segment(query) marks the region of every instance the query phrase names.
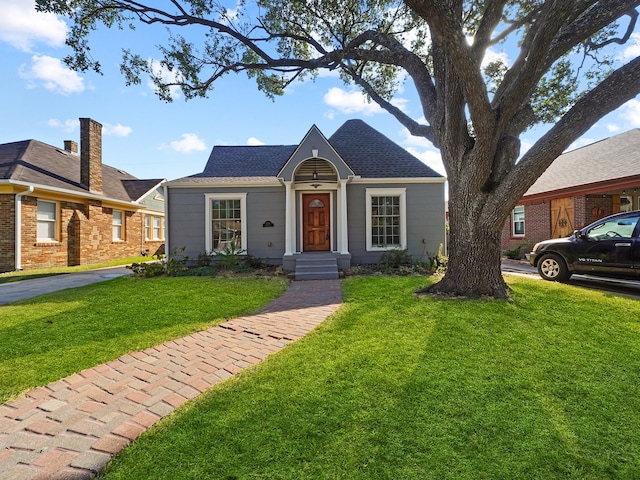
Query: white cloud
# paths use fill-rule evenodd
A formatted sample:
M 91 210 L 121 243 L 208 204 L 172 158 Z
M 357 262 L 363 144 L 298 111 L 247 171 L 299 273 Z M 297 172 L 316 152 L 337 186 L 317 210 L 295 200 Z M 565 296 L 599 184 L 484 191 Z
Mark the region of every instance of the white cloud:
M 620 131 L 620 127 L 618 125 L 614 124 L 607 124 L 606 127 L 609 132 L 614 133 Z
M 170 147 L 174 150 L 178 152 L 186 153 L 190 153 L 196 151 L 202 151 L 207 148 L 203 140 L 198 137 L 197 134 L 191 133 L 182 134 L 182 140 L 170 142 Z
M 170 71 L 167 67 L 162 65 L 160 61 L 153 59 L 149 59 L 149 62 L 153 75 L 159 77 L 165 83 L 175 83 L 180 81 L 181 77 L 180 72 L 176 70 Z M 180 97 L 180 87 L 176 86 L 171 86 L 169 89 L 171 95 L 174 99 Z M 150 78 L 147 85 L 155 92 L 157 87 Z
M 407 151 L 422 161 L 431 168 L 442 175 L 446 177 L 445 169 L 442 161 L 441 154 L 433 145 L 430 141 L 423 137 L 411 135 L 409 131 L 404 127 L 399 133 L 402 138 L 401 142 Z M 425 123 L 425 119 L 423 118 L 416 121 L 421 123 Z
M 333 87 L 324 95 L 323 99 L 326 104 L 341 113 L 346 114 L 358 113 L 367 116 L 371 116 L 385 111 L 375 102 L 369 102 L 364 94 L 356 90 L 347 91 L 337 87 Z M 405 112 L 408 101 L 402 98 L 394 98 L 391 103 Z M 333 119 L 335 111 L 324 113 L 328 118 Z
M 265 145 L 262 141 L 254 137 L 251 137 L 247 139 L 246 145 L 252 146 L 256 146 Z
M 123 137 L 128 136 L 132 131 L 132 127 L 124 126 L 120 124 L 114 125 L 106 123 L 103 126 L 103 130 L 104 135 Z
M 446 176 L 444 165 L 443 165 L 440 152 L 436 150 L 423 150 L 421 151 L 409 146 L 406 150 L 413 155 L 419 159 L 428 166 L 435 171 L 441 175 Z
M 323 99 L 326 104 L 344 114 L 361 113 L 366 116 L 370 116 L 382 112 L 381 107 L 373 102 L 368 102 L 365 96 L 360 92 L 354 90 L 346 91 L 337 87 L 333 87 L 324 95 Z
M 488 49 L 485 53 L 482 63 L 482 68 L 486 67 L 490 63 L 498 61 L 502 63 L 509 68 L 510 60 L 506 52 L 499 52 L 492 49 Z
M 79 122 L 77 119 L 73 120 L 67 120 L 61 121 L 55 118 L 47 120 L 47 125 L 54 128 L 60 129 L 66 132 L 72 132 L 79 126 Z
M 640 100 L 632 99 L 622 106 L 620 113 L 620 117 L 630 123 L 624 126 L 630 128 L 635 128 L 640 127 Z
M 65 67 L 59 59 L 44 55 L 34 55 L 32 58 L 32 63 L 28 71 L 23 64 L 20 72 L 20 76 L 25 79 L 33 82 L 30 87 L 40 84 L 46 89 L 58 94 L 67 95 L 84 91 L 85 87 L 82 78 L 76 72 Z
M 64 45 L 67 29 L 65 22 L 54 14 L 35 12 L 35 0 L 0 0 L 0 40 L 8 43 L 18 49 L 25 51 L 30 51 L 35 43 L 43 42 L 50 46 L 58 47 Z
M 631 43 L 624 51 L 622 55 L 622 60 L 627 61 L 640 56 L 640 32 L 636 32 L 631 35 Z

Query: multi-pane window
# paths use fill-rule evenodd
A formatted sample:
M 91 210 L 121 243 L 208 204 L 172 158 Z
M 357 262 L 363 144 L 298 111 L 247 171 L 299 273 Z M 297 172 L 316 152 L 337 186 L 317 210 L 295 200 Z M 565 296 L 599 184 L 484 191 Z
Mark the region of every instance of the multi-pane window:
M 125 239 L 123 235 L 124 231 L 124 216 L 122 211 L 114 210 L 113 213 L 112 223 L 113 237 L 112 237 L 114 241 L 121 241 Z
M 515 207 L 512 213 L 512 232 L 513 236 L 525 236 L 525 207 L 522 205 L 520 205 Z
M 406 248 L 406 189 L 402 188 L 380 189 L 372 188 L 366 189 L 367 213 L 366 221 L 367 237 L 367 250 L 373 251 L 378 250 L 387 250 L 397 248 Z
M 400 238 L 400 196 L 371 196 L 371 241 L 373 246 L 380 247 L 400 247 L 401 243 Z
M 57 203 L 48 201 L 38 200 L 37 203 L 37 241 L 57 241 L 58 221 L 58 208 Z
M 146 215 L 145 218 L 145 236 L 146 240 L 156 241 L 163 240 L 164 236 L 164 218 L 160 216 Z
M 213 251 L 218 251 L 227 248 L 234 248 L 240 250 L 247 250 L 246 230 L 247 226 L 246 217 L 246 193 L 237 193 L 229 194 L 217 193 L 217 194 L 205 194 L 207 223 L 206 228 L 206 249 Z
M 212 226 L 212 250 L 219 250 L 228 247 L 241 248 L 242 240 L 242 227 L 241 204 L 240 199 L 213 199 L 211 208 Z

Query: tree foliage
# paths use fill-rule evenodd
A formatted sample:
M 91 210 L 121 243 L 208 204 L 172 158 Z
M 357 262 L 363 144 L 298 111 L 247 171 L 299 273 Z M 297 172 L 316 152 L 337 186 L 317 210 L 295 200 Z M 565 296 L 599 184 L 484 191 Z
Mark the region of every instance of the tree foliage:
M 622 65 L 610 48 L 627 43 L 635 27 L 640 0 L 272 0 L 242 1 L 232 6 L 213 0 L 116 1 L 112 0 L 37 0 L 38 8 L 69 16 L 73 23 L 67 41 L 73 53 L 65 60 L 73 69 L 102 71 L 99 61 L 91 57 L 90 36 L 97 27 L 134 28 L 157 24 L 168 27 L 170 34 L 165 45 L 158 47 L 162 66 L 177 74 L 174 81 L 168 84 L 140 54 L 125 50 L 121 69 L 129 84 L 139 84 L 143 75 L 153 76 L 160 98 L 171 101 L 171 88 L 179 86 L 187 99 L 209 95 L 216 80 L 230 73 L 246 72 L 268 97 L 280 96 L 289 84 L 315 76 L 320 69 L 337 70 L 345 82 L 358 85 L 368 97 L 390 113 L 413 134 L 427 139 L 440 149 L 450 185 L 451 241 L 447 276 L 431 290 L 450 294 L 506 296 L 506 288 L 499 271 L 499 233 L 508 214 L 519 199 L 554 159 L 598 120 L 640 93 L 640 58 L 635 58 Z M 423 119 L 412 118 L 391 103 L 400 84 L 409 82 L 418 94 Z M 542 122 L 550 124 L 547 132 L 521 157 L 519 136 L 527 129 Z M 506 43 L 519 52 L 509 64 L 499 58 L 489 60 L 488 53 Z

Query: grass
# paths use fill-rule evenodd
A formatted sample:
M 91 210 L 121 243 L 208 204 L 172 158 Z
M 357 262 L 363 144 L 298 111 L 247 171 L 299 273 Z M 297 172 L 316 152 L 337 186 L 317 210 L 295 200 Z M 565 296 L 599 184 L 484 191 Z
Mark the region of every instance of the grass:
M 66 267 L 53 267 L 49 268 L 25 270 L 0 273 L 0 284 L 14 282 L 23 280 L 32 279 L 61 274 L 91 270 L 95 269 L 126 265 L 134 263 L 146 262 L 151 260 L 155 257 L 143 256 L 137 256 L 95 264 Z
M 640 302 L 569 286 L 512 277 L 512 302 L 415 298 L 411 293 L 426 283 L 423 277 L 370 277 L 349 279 L 344 282 L 345 304 L 337 314 L 303 339 L 233 379 L 218 385 L 141 436 L 100 473 L 99 479 L 495 479 L 577 479 L 640 478 Z
M 141 279 L 132 277 L 122 277 L 86 286 L 52 293 L 0 307 L 0 402 L 4 402 L 28 389 L 49 383 L 79 371 L 113 359 L 130 351 L 141 350 L 163 342 L 201 330 L 227 319 L 257 311 L 284 291 L 286 284 L 283 280 L 247 278 L 182 277 Z

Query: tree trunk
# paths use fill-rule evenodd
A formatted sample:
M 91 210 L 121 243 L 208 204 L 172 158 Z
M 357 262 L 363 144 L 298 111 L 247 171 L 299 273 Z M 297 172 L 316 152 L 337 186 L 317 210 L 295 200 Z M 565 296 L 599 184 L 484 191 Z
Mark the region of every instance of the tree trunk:
M 500 211 L 488 207 L 490 195 L 478 193 L 467 196 L 464 188 L 462 192 L 456 190 L 456 182 L 453 182 L 449 204 L 449 224 L 450 228 L 447 271 L 441 281 L 423 290 L 428 293 L 471 298 L 488 297 L 503 299 L 508 298 L 508 287 L 502 276 L 501 269 L 501 232 L 505 221 Z M 513 201 L 510 199 L 504 199 L 505 204 Z
M 450 242 L 448 253 L 449 259 L 446 273 L 439 282 L 426 288 L 422 292 L 462 297 L 490 297 L 504 299 L 508 298 L 508 288 L 502 276 L 501 269 L 501 257 L 500 232 L 494 232 L 483 230 L 480 224 L 477 229 L 456 232 L 456 228 L 451 228 Z

